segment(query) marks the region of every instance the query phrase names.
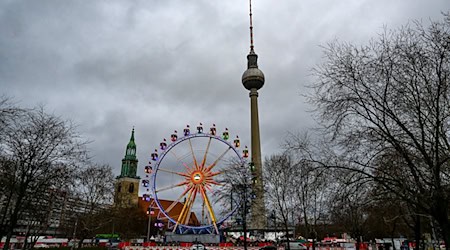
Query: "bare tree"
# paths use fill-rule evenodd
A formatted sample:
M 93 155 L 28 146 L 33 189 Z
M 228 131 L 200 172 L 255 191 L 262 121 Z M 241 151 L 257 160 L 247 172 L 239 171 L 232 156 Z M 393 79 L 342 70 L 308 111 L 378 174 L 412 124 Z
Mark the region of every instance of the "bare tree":
M 241 196 L 244 190 L 242 188 L 250 184 L 250 180 L 251 174 L 249 164 L 230 160 L 225 171 L 222 171 L 220 175 L 217 175 L 217 179 L 218 183 L 225 184 L 221 186 L 221 188 L 216 190 L 214 203 L 221 204 L 222 210 L 221 208 L 220 214 L 224 216 L 224 215 L 228 214 L 238 206 L 241 206 L 242 197 Z M 247 189 L 248 193 L 252 193 L 251 192 L 250 188 Z
M 104 165 L 92 164 L 81 170 L 78 176 L 77 183 L 76 191 L 82 200 L 86 201 L 86 209 L 89 211 L 94 211 L 95 206 L 102 205 L 108 205 L 112 204 L 113 200 L 114 190 L 114 186 L 115 178 L 110 165 Z
M 330 210 L 330 200 L 337 187 L 337 180 L 340 173 L 329 168 L 322 163 L 336 162 L 334 154 L 326 143 L 320 140 L 318 136 L 310 133 L 304 133 L 294 134 L 290 133 L 284 143 L 285 152 L 289 154 L 295 163 L 295 173 L 296 177 L 294 186 L 296 187 L 294 194 L 298 202 L 298 216 L 299 226 L 303 226 L 304 235 L 314 240 L 317 236 L 317 229 L 319 224 L 325 224 L 330 222 L 329 218 Z M 315 162 L 310 160 L 315 158 Z
M 6 96 L 0 96 L 0 133 L 4 132 L 3 131 L 12 120 L 15 117 L 20 114 L 23 110 L 13 104 L 12 99 Z
M 316 228 L 319 222 L 324 223 L 328 217 L 328 209 L 330 196 L 330 192 L 334 184 L 334 180 L 335 180 L 328 169 L 324 168 L 319 164 L 310 161 L 304 156 L 302 148 L 307 147 L 311 147 L 310 137 L 307 133 L 295 135 L 291 133 L 285 143 L 286 153 L 287 151 L 295 162 L 296 177 L 294 184 L 296 188 L 294 194 L 298 201 L 299 211 L 302 212 L 298 214 L 299 222 L 304 225 L 304 232 L 307 237 L 315 239 L 317 235 Z
M 220 214 L 224 215 L 228 214 L 232 211 L 236 210 L 234 216 L 236 224 L 241 224 L 244 236 L 244 249 L 247 249 L 247 230 L 248 220 L 250 217 L 250 213 L 257 213 L 258 211 L 250 210 L 250 204 L 252 199 L 251 176 L 251 170 L 249 164 L 236 161 L 237 160 L 229 160 L 226 171 L 223 171 L 221 175 L 217 179 L 219 183 L 227 183 L 219 190 L 217 190 L 216 197 L 218 197 L 215 202 L 224 205 Z
M 21 215 L 27 207 L 33 206 L 33 194 L 44 193 L 53 188 L 58 189 L 71 178 L 71 174 L 75 171 L 77 165 L 86 158 L 85 151 L 85 142 L 82 141 L 72 125 L 56 116 L 45 113 L 43 107 L 32 110 L 24 111 L 23 114 L 10 121 L 1 133 L 1 143 L 4 149 L 1 153 L 2 173 L 7 177 L 4 185 L 5 191 L 2 196 L 3 204 L 5 213 L 2 214 L 2 222 L 6 225 L 7 238 L 3 249 L 8 249 L 10 240 L 14 229 Z
M 8 127 L 11 122 L 21 115 L 22 110 L 15 106 L 11 103 L 11 99 L 5 96 L 0 96 L 0 155 L 3 155 L 5 147 L 3 140 L 4 131 Z M 6 189 L 8 180 L 7 172 L 11 166 L 9 166 L 10 162 L 7 162 L 5 158 L 1 156 L 0 161 L 0 204 L 3 204 L 5 196 L 1 194 L 7 193 Z M 2 228 L 0 228 L 0 239 L 2 235 Z M 6 211 L 1 210 L 2 216 Z M 0 221 L 0 226 L 3 225 L 3 221 Z M 3 220 L 4 216 L 1 217 Z
M 286 247 L 289 249 L 289 227 L 294 226 L 298 205 L 298 201 L 295 196 L 296 190 L 296 180 L 298 177 L 296 174 L 297 171 L 296 166 L 290 155 L 286 153 L 276 155 L 272 155 L 270 158 L 266 158 L 263 173 L 267 204 L 270 208 L 269 210 L 275 211 L 274 215 L 281 223 L 287 239 Z
M 359 249 L 362 238 L 367 230 L 368 209 L 374 201 L 373 197 L 370 196 L 373 186 L 373 182 L 360 173 L 346 170 L 342 170 L 335 176 L 336 182 L 335 190 L 330 200 L 330 217 L 332 222 L 336 224 L 342 225 L 345 230 L 357 241 L 356 248 Z
M 61 214 L 57 211 L 60 209 L 58 201 L 64 198 L 64 190 L 59 187 L 57 189 L 53 188 L 49 189 L 45 192 L 35 192 L 30 195 L 31 199 L 29 204 L 32 206 L 25 206 L 24 210 L 21 217 L 22 220 L 17 223 L 19 224 L 26 225 L 25 237 L 24 242 L 23 249 L 32 249 L 40 236 L 56 233 L 56 228 L 55 231 L 50 232 L 51 227 L 55 227 L 54 218 Z
M 309 170 L 311 175 L 320 177 L 317 182 L 313 182 L 311 192 L 306 198 L 312 200 L 308 210 L 316 210 L 314 200 L 319 196 L 322 206 L 319 213 L 322 223 L 331 223 L 338 231 L 350 233 L 357 241 L 368 236 L 371 240 L 375 237 L 388 237 L 394 235 L 397 231 L 404 235 L 412 230 L 417 230 L 415 214 L 410 211 L 415 208 L 399 199 L 391 191 L 358 170 L 354 162 L 338 154 L 334 144 L 321 137 L 311 137 L 307 134 L 297 135 L 290 134 L 285 146 L 288 150 L 294 152 L 296 160 L 309 167 L 304 168 L 306 176 Z M 390 170 L 390 175 L 399 176 L 402 171 L 401 167 L 393 167 L 399 164 L 390 157 L 379 158 L 384 162 L 377 163 L 386 175 Z M 419 229 L 416 233 L 416 242 L 420 241 L 421 234 Z M 300 185 L 308 183 L 307 176 L 303 181 Z M 306 191 L 302 191 L 296 195 L 303 195 Z M 375 173 L 380 179 L 382 173 Z M 301 204 L 304 197 L 298 197 Z M 309 218 L 314 218 L 314 212 Z M 306 188 L 302 186 L 300 190 Z
M 317 107 L 321 120 L 339 147 L 338 151 L 340 156 L 345 157 L 347 164 L 340 167 L 355 171 L 378 184 L 415 209 L 416 213 L 424 213 L 433 217 L 439 225 L 448 250 L 450 246 L 449 198 L 450 190 L 450 139 L 450 16 L 446 14 L 443 21 L 434 21 L 427 27 L 418 22 L 394 31 L 387 31 L 367 46 L 358 47 L 351 44 L 334 42 L 325 47 L 325 62 L 314 70 L 318 80 L 313 85 L 315 92 L 311 99 Z M 383 165 L 383 159 L 394 159 L 396 164 L 391 164 L 389 168 Z
M 74 192 L 77 194 L 79 199 L 82 204 L 76 212 L 79 227 L 78 230 L 80 238 L 79 247 L 84 239 L 89 237 L 93 237 L 95 232 L 106 225 L 111 223 L 113 216 L 104 216 L 114 214 L 111 212 L 114 193 L 114 181 L 115 181 L 112 169 L 109 165 L 102 165 L 92 164 L 81 170 L 78 175 Z

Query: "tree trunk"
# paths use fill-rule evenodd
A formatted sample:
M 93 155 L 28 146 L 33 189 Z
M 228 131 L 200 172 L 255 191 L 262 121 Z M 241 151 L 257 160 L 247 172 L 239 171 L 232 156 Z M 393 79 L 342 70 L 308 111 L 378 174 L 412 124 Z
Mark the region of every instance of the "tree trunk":
M 394 236 L 397 224 L 397 219 L 396 219 L 392 222 L 394 223 L 391 233 L 391 240 L 393 248 L 393 250 L 396 250 L 395 245 L 394 238 L 396 237 Z
M 246 209 L 246 204 L 244 204 L 244 210 L 242 218 L 243 216 L 243 225 L 244 241 L 244 250 L 247 250 L 247 220 L 246 211 L 247 207 Z
M 303 209 L 303 213 L 305 225 L 305 236 L 307 232 L 309 235 L 311 231 L 309 224 L 306 212 L 306 209 Z M 314 248 L 312 249 L 314 250 Z
M 415 222 L 415 227 L 414 231 L 415 235 L 415 250 L 420 250 L 421 231 L 420 215 L 416 215 Z
M 359 250 L 360 248 L 361 242 L 361 238 L 358 234 L 358 236 L 356 236 L 356 247 L 355 245 L 356 250 Z
M 450 250 L 450 227 L 448 219 L 448 215 L 446 211 L 443 211 L 442 213 L 437 220 L 437 222 L 439 225 L 440 231 L 444 241 L 446 250 Z M 433 219 L 432 217 L 431 219 Z
M 82 244 L 84 240 L 85 237 L 81 236 L 79 241 L 78 244 L 77 249 L 81 249 L 82 248 Z
M 4 205 L 4 210 L 3 208 L 0 224 L 0 240 L 2 239 L 6 232 L 6 228 L 5 221 L 8 214 L 9 207 L 10 205 L 13 192 L 13 189 L 11 189 L 8 196 L 7 201 Z
M 23 245 L 23 249 L 32 249 L 27 246 L 29 246 L 28 241 L 28 235 L 25 235 L 25 237 Z
M 11 216 L 10 217 L 10 224 L 8 228 L 7 236 L 5 242 L 3 250 L 7 250 L 9 249 L 9 245 L 12 237 L 13 231 L 17 224 L 18 219 L 18 215 L 21 209 L 19 208 L 22 206 L 22 202 L 24 195 L 25 197 L 25 192 L 26 188 L 22 187 L 21 186 L 15 205 L 14 210 Z
M 286 248 L 284 249 L 290 250 L 290 242 L 289 235 L 288 222 L 285 221 L 284 224 L 285 231 L 286 241 Z
M 312 250 L 315 250 L 315 247 L 317 235 L 316 231 L 314 229 L 312 236 Z
M 12 237 L 13 231 L 17 223 L 18 217 L 18 210 L 20 210 L 16 208 L 14 212 L 11 216 L 10 225 L 9 225 L 3 250 L 7 250 L 9 249 L 9 245 Z
M 431 212 L 432 214 L 431 220 L 435 220 L 438 224 L 440 229 L 441 234 L 445 243 L 446 250 L 450 250 L 450 227 L 448 209 L 449 202 L 448 201 L 442 193 L 438 193 L 436 196 L 434 206 Z

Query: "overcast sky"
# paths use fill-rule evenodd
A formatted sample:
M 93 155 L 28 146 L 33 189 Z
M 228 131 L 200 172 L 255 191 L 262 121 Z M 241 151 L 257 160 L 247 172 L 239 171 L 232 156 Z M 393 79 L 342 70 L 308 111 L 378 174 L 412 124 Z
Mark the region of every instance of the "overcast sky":
M 156 146 L 174 130 L 182 130 L 187 123 L 194 127 L 201 121 L 207 128 L 214 122 L 220 132 L 227 126 L 233 138 L 238 133 L 243 144 L 250 144 L 250 115 L 248 91 L 242 86 L 241 77 L 246 68 L 246 56 L 249 51 L 248 0 L 157 0 L 135 1 L 40 1 L 0 0 L 0 93 L 11 97 L 22 106 L 29 108 L 43 103 L 48 111 L 79 124 L 78 131 L 87 139 L 91 140 L 90 149 L 95 162 L 111 164 L 118 175 L 132 127 L 134 126 L 141 170 Z M 334 40 L 362 44 L 381 33 L 384 26 L 394 29 L 414 19 L 425 21 L 442 19 L 441 11 L 447 12 L 450 6 L 449 0 L 253 0 L 255 50 L 259 57 L 259 66 L 266 76 L 265 86 L 259 91 L 259 110 L 263 157 L 280 151 L 280 146 L 289 131 L 295 133 L 316 125 L 303 96 L 308 90 L 305 86 L 314 80 L 310 75 L 310 69 L 322 61 L 322 45 Z

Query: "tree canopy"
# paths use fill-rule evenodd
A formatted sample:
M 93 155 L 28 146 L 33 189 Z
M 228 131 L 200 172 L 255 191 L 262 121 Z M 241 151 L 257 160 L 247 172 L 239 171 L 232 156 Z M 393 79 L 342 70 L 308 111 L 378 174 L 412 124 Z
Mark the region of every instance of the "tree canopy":
M 427 214 L 436 221 L 448 247 L 450 243 L 449 202 L 450 188 L 450 52 L 450 15 L 444 15 L 443 21 L 433 21 L 428 27 L 417 21 L 396 30 L 387 30 L 367 45 L 361 46 L 336 41 L 325 46 L 325 61 L 313 70 L 317 80 L 311 85 L 315 91 L 310 100 L 315 105 L 321 122 L 334 143 L 342 164 L 333 166 L 355 172 L 375 183 L 381 194 L 389 193 L 397 199 L 405 202 L 418 214 Z M 332 166 L 331 162 L 324 162 L 325 165 Z

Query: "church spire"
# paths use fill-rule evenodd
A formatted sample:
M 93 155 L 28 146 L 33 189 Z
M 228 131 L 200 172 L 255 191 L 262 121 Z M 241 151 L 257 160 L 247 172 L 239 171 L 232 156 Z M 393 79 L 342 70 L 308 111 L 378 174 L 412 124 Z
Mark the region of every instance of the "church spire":
M 121 175 L 118 177 L 125 177 L 138 178 L 136 175 L 137 169 L 137 165 L 138 161 L 136 155 L 136 146 L 134 134 L 134 128 L 133 126 L 130 139 L 126 147 L 126 150 L 124 158 L 123 157 L 122 162 Z
M 134 127 L 133 127 L 130 140 L 126 148 L 125 159 L 136 159 L 136 146 L 134 136 Z

